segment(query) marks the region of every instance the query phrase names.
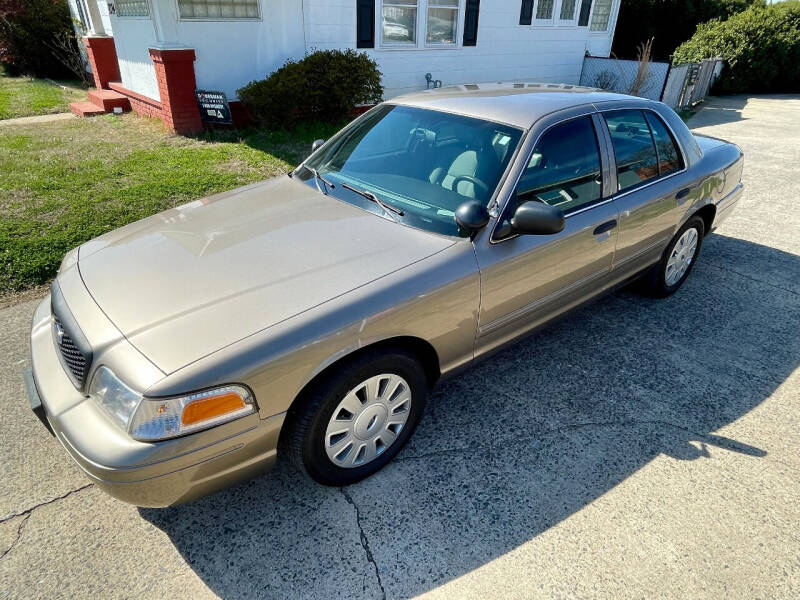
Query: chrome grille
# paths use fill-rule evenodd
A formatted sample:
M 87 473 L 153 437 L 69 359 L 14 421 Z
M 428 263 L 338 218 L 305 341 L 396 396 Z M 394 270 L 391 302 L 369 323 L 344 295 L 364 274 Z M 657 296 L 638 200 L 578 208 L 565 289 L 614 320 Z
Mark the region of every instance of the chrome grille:
M 53 315 L 55 340 L 62 356 L 64 364 L 80 386 L 84 384 L 88 368 L 87 359 L 82 353 L 72 338 L 64 328 L 62 323 L 58 316 Z

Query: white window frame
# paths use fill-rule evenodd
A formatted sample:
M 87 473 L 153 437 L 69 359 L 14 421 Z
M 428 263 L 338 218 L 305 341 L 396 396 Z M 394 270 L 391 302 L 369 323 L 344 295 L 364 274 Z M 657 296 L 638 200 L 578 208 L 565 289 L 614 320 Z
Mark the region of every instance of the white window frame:
M 593 0 L 588 22 L 587 27 L 589 34 L 595 36 L 604 36 L 609 34 L 609 32 L 615 29 L 617 19 L 619 10 L 620 0 L 612 0 L 609 15 L 609 19 L 605 30 L 592 30 L 592 22 L 597 4 L 597 0 Z
M 533 8 L 531 28 L 550 28 L 554 27 L 569 28 L 579 28 L 579 23 L 581 0 L 577 0 L 575 4 L 573 16 L 572 20 L 560 20 L 561 10 L 563 0 L 554 0 L 553 12 L 550 19 L 537 19 L 536 16 L 540 0 L 535 0 Z M 611 31 L 615 29 L 621 0 L 612 0 L 611 8 L 609 16 L 609 21 L 606 30 L 600 31 L 591 31 L 591 25 L 597 1 L 593 0 L 589 17 L 589 23 L 584 27 L 591 36 L 607 36 Z
M 133 16 L 121 15 L 120 16 L 116 0 L 114 3 L 115 5 L 115 10 L 113 15 L 109 15 L 110 19 L 112 17 L 119 19 L 130 20 L 151 20 L 152 18 L 153 11 L 150 0 L 144 0 L 147 4 L 149 13 L 147 16 L 139 15 Z M 94 0 L 87 0 L 92 1 Z
M 436 4 L 436 0 L 424 0 L 425 8 L 422 17 L 424 29 L 424 38 L 422 41 L 426 48 L 448 48 L 459 47 L 463 42 L 462 36 L 464 12 L 463 5 L 466 0 L 459 0 L 455 8 L 456 12 L 456 20 L 453 43 L 439 43 L 427 41 L 428 11 L 430 3 Z M 421 15 L 418 12 L 418 21 Z M 432 8 L 440 8 L 437 5 Z M 440 7 L 450 9 L 452 7 Z
M 573 11 L 573 15 L 572 19 L 566 20 L 561 20 L 561 10 L 563 0 L 554 0 L 553 9 L 550 19 L 537 19 L 536 16 L 538 9 L 540 0 L 535 0 L 533 8 L 531 27 L 542 27 L 549 28 L 553 27 L 572 28 L 577 28 L 578 22 L 580 0 L 576 0 L 576 4 Z
M 558 25 L 564 27 L 577 27 L 580 8 L 581 0 L 575 0 L 573 7 L 573 14 L 571 19 L 561 19 L 561 12 L 563 5 L 564 0 L 559 0 L 558 5 L 558 10 L 556 20 Z
M 258 17 L 231 17 L 227 18 L 223 17 L 203 17 L 199 18 L 191 17 L 181 17 L 180 13 L 179 0 L 173 0 L 177 21 L 190 23 L 193 22 L 258 22 L 263 21 L 263 13 L 261 5 L 263 0 L 257 0 L 256 5 L 257 3 Z
M 376 50 L 431 50 L 435 49 L 448 50 L 463 48 L 463 33 L 465 9 L 465 0 L 458 0 L 455 39 L 455 43 L 443 43 L 427 42 L 427 16 L 429 4 L 429 0 L 417 0 L 416 4 L 417 10 L 415 38 L 415 42 L 388 42 L 383 39 L 383 32 L 382 17 L 384 4 L 383 0 L 376 3 L 375 20 L 375 29 L 377 38 Z
M 553 0 L 553 7 L 550 19 L 541 19 L 537 18 L 538 10 L 541 0 L 535 0 L 533 8 L 532 21 L 532 26 L 553 26 L 557 20 L 555 15 L 560 14 L 560 0 Z

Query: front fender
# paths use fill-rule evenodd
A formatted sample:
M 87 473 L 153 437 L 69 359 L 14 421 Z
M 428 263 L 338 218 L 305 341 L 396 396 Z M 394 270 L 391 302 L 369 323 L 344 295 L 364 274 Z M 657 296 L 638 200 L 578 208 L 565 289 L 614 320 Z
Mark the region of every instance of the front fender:
M 402 336 L 422 339 L 433 347 L 440 361 L 440 370 L 443 374 L 473 359 L 480 296 L 478 268 L 472 244 L 466 239 L 435 255 L 388 275 L 220 350 L 169 375 L 146 391 L 146 395 L 155 397 L 178 394 L 231 382 L 246 383 L 254 392 L 262 419 L 286 411 L 304 386 L 326 368 L 357 350 L 379 342 Z

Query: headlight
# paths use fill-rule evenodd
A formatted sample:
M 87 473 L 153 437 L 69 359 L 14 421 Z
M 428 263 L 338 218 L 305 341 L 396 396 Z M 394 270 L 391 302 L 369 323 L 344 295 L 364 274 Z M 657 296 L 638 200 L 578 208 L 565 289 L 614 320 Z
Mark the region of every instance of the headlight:
M 89 394 L 109 415 L 115 422 L 135 439 L 142 441 L 154 441 L 167 439 L 204 429 L 254 413 L 255 409 L 254 400 L 248 389 L 240 385 L 228 385 L 183 396 L 167 398 L 147 398 L 129 388 L 107 367 L 101 366 L 95 373 L 89 388 Z

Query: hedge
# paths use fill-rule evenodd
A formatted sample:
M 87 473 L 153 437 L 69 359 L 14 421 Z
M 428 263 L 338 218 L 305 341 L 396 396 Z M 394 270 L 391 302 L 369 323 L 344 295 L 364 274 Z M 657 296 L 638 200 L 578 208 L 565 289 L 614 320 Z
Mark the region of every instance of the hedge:
M 677 47 L 692 36 L 698 24 L 714 19 L 727 19 L 732 15 L 745 10 L 754 4 L 765 5 L 765 0 L 622 0 L 615 31 L 612 51 L 618 58 L 636 59 L 639 45 L 653 37 L 653 60 L 669 60 Z
M 717 56 L 724 58 L 727 64 L 714 88 L 714 93 L 779 93 L 800 92 L 800 0 L 790 0 L 765 7 L 755 6 L 724 21 L 714 20 L 699 26 L 694 36 L 675 51 L 674 63 L 692 62 Z
M 381 101 L 383 93 L 381 75 L 376 62 L 365 53 L 349 49 L 317 51 L 307 55 L 299 61 L 289 60 L 264 80 L 254 81 L 238 90 L 238 95 L 254 120 L 273 126 L 290 126 L 300 120 L 338 121 L 346 117 L 358 104 L 373 104 Z

